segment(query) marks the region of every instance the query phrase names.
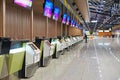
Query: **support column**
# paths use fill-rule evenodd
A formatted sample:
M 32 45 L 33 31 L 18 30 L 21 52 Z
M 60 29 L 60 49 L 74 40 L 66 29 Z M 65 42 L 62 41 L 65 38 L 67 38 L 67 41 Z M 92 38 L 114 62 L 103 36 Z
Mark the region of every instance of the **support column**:
M 54 37 L 57 37 L 57 21 L 55 21 L 55 33 Z
M 63 24 L 61 22 L 61 38 L 63 35 Z
M 33 20 L 34 14 L 33 9 L 32 7 L 31 14 L 31 24 L 30 35 L 31 33 L 30 37 L 31 41 L 32 41 L 34 37 L 33 36 L 33 28 L 34 30 L 33 25 Z
M 5 33 L 6 29 L 6 0 L 3 0 L 3 37 L 7 36 L 6 35 Z
M 48 17 L 46 17 L 46 38 L 50 37 L 49 36 L 48 34 L 49 34 L 48 22 Z

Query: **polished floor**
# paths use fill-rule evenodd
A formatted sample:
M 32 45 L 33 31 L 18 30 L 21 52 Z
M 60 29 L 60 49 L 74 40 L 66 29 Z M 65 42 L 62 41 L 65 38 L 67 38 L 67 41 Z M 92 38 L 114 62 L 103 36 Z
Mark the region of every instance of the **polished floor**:
M 46 67 L 39 68 L 34 75 L 34 76 L 28 79 L 20 79 L 23 80 L 120 80 L 120 44 L 119 39 L 101 38 L 99 39 L 89 40 L 88 43 L 82 43 L 78 44 L 69 51 L 66 51 L 64 55 L 61 55 L 59 59 L 53 59 L 50 64 Z

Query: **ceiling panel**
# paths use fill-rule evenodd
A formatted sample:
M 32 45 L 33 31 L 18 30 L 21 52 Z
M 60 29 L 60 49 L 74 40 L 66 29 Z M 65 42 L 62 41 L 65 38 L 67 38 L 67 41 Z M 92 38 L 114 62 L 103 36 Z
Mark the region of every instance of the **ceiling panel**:
M 89 22 L 90 21 L 89 8 L 87 0 L 75 0 L 75 2 L 79 9 L 82 15 L 86 22 Z

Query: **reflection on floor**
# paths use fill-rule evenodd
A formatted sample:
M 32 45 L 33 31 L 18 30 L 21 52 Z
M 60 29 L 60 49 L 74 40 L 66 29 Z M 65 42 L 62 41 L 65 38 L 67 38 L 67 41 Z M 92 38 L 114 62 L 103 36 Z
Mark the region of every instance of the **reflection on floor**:
M 63 55 L 58 59 L 53 59 L 49 65 L 48 67 L 45 67 L 38 69 L 33 77 L 28 79 L 21 79 L 24 80 L 120 80 L 120 45 L 119 40 L 115 39 L 96 39 L 92 40 L 89 40 L 87 44 L 85 43 L 81 43 L 79 44 L 69 51 L 66 51 L 64 55 Z

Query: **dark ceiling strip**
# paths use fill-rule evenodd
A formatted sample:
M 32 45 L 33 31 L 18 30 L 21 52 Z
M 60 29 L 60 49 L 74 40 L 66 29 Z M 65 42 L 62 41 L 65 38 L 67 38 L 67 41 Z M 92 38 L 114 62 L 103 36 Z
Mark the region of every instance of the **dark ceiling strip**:
M 111 15 L 107 13 L 103 13 L 94 11 L 90 11 L 90 12 L 99 14 L 108 16 L 112 16 Z
M 102 9 L 90 8 L 90 10 L 100 11 L 103 12 L 110 13 L 110 9 L 109 11 L 102 10 Z

